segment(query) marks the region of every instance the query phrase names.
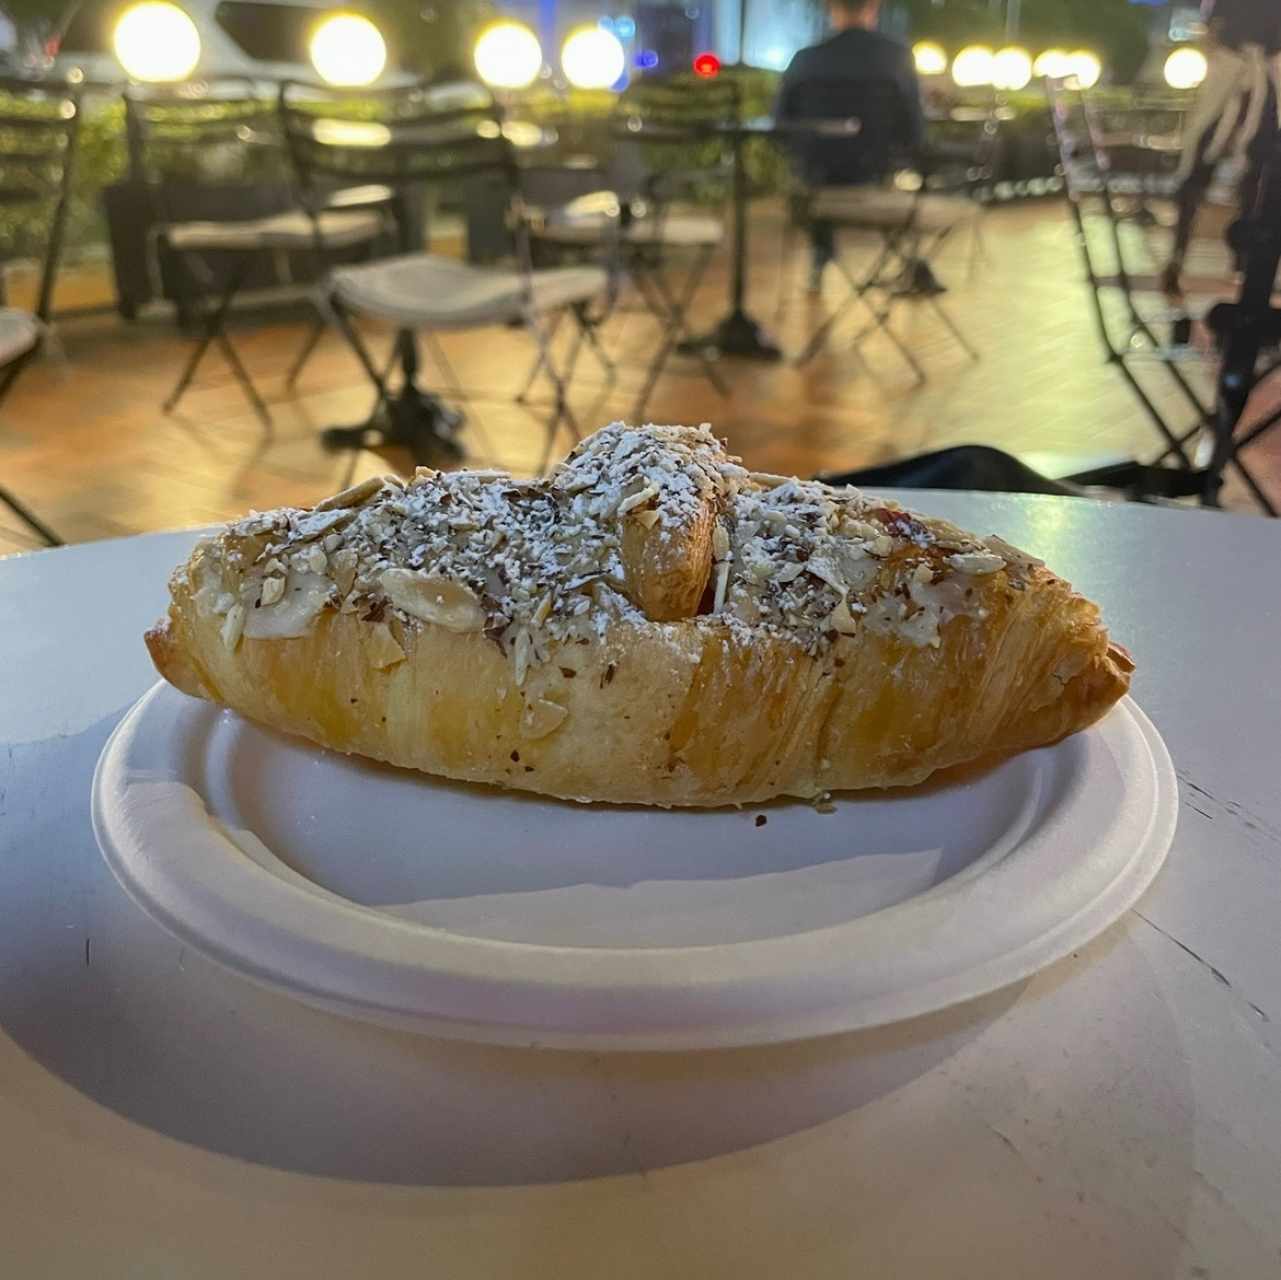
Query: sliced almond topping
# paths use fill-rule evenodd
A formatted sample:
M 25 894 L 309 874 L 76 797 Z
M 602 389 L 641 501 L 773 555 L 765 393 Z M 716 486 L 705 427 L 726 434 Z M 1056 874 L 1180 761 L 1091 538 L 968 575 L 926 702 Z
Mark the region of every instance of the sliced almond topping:
M 858 622 L 852 614 L 846 600 L 842 599 L 832 611 L 828 618 L 828 627 L 843 635 L 853 635 L 857 633 L 858 627 Z
M 380 622 L 373 625 L 369 631 L 367 652 L 370 661 L 376 669 L 383 670 L 390 668 L 405 660 L 405 654 L 386 623 Z
M 349 594 L 354 583 L 358 564 L 358 553 L 353 549 L 348 548 L 335 552 L 330 560 L 330 573 L 341 594 L 345 596 Z
M 635 512 L 634 517 L 645 529 L 652 530 L 661 518 L 658 509 L 649 508 Z
M 723 561 L 728 559 L 730 552 L 730 541 L 728 532 L 722 522 L 718 521 L 713 528 L 713 556 L 718 561 Z
M 552 605 L 552 597 L 551 593 L 547 593 L 542 598 L 536 608 L 532 616 L 532 623 L 536 626 L 541 626 L 547 619 L 550 614 Z
M 372 477 L 332 496 L 317 504 L 312 510 L 318 512 L 333 511 L 358 507 L 383 489 L 384 481 L 382 477 Z
M 298 518 L 292 532 L 292 543 L 299 548 L 323 538 L 352 521 L 356 512 L 350 508 L 308 512 Z
M 226 616 L 220 630 L 220 636 L 223 644 L 228 651 L 234 652 L 240 642 L 244 628 L 246 614 L 245 605 L 238 603 L 231 607 Z
M 313 544 L 308 550 L 305 556 L 306 567 L 312 572 L 318 574 L 324 574 L 328 567 L 328 558 L 322 546 Z
M 527 629 L 521 627 L 517 632 L 513 643 L 514 679 L 517 687 L 523 686 L 528 669 L 531 653 L 532 643 L 530 635 Z
M 727 593 L 730 565 L 726 560 L 717 565 L 713 609 L 714 614 L 720 614 L 724 607 Z
M 656 485 L 650 483 L 645 485 L 635 493 L 623 499 L 618 508 L 618 515 L 625 515 L 635 509 L 644 505 L 652 499 L 658 496 L 659 491 Z
M 1029 568 L 1044 567 L 1045 561 L 1027 553 L 998 537 L 994 535 L 985 539 L 986 546 L 994 553 L 1002 556 L 1008 564 Z
M 972 576 L 984 576 L 992 574 L 1006 567 L 1006 561 L 999 555 L 983 552 L 953 554 L 948 557 L 948 563 L 960 572 Z
M 826 557 L 814 556 L 806 563 L 805 567 L 808 572 L 837 591 L 843 594 L 846 589 L 846 584 L 840 570 L 833 560 Z
M 254 639 L 279 639 L 300 637 L 306 633 L 329 601 L 333 590 L 333 583 L 326 577 L 305 572 L 294 572 L 285 583 L 281 597 L 272 607 L 249 610 L 244 625 L 245 634 Z
M 260 601 L 262 607 L 269 607 L 275 604 L 283 597 L 285 586 L 285 580 L 281 577 L 270 577 L 263 580 Z
M 527 706 L 521 718 L 521 736 L 526 740 L 532 741 L 547 737 L 560 727 L 568 716 L 568 709 L 559 704 L 546 699 L 538 699 Z
M 381 587 L 393 605 L 411 616 L 460 634 L 481 631 L 486 623 L 484 610 L 475 594 L 466 586 L 450 579 L 428 576 L 400 568 L 390 568 L 383 573 L 380 580 Z

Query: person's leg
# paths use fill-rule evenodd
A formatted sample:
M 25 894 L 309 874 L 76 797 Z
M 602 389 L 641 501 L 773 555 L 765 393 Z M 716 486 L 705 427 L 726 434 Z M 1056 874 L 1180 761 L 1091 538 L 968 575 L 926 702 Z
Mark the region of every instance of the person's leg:
M 1272 153 L 1277 132 L 1277 108 L 1275 90 L 1270 89 L 1260 129 L 1248 146 L 1246 167 L 1238 192 L 1239 216 L 1228 229 L 1227 238 L 1238 271 L 1242 271 L 1249 251 L 1256 205 L 1259 195 L 1264 167 Z
M 821 287 L 822 275 L 825 268 L 835 258 L 835 226 L 830 222 L 817 220 L 810 223 L 811 265 L 810 287 L 812 291 L 816 291 Z
M 1177 296 L 1181 294 L 1181 276 L 1198 214 L 1213 179 L 1215 166 L 1205 161 L 1204 156 L 1212 131 L 1208 131 L 1198 145 L 1198 157 L 1192 171 L 1179 189 L 1176 196 L 1177 220 L 1171 254 L 1162 278 L 1164 288 L 1167 294 Z

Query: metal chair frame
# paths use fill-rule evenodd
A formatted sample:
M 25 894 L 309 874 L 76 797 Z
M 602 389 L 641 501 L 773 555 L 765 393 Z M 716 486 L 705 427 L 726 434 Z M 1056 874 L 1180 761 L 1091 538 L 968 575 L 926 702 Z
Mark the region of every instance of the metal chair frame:
M 664 241 L 663 228 L 677 200 L 708 181 L 708 169 L 679 169 L 651 164 L 645 150 L 665 154 L 694 147 L 725 152 L 724 141 L 715 137 L 715 127 L 739 120 L 741 95 L 733 79 L 711 81 L 682 73 L 640 80 L 621 97 L 602 144 L 612 150 L 611 162 L 603 167 L 610 188 L 587 199 L 611 198 L 616 208 L 609 235 L 595 248 L 604 252 L 613 285 L 604 314 L 589 320 L 582 318 L 570 352 L 571 369 L 584 341 L 595 347 L 611 386 L 616 372 L 595 336 L 612 316 L 624 310 L 620 302 L 623 282 L 630 283 L 644 311 L 659 324 L 661 340 L 646 364 L 643 382 L 631 409 L 633 421 L 643 420 L 655 389 L 673 356 L 684 348 L 697 362 L 701 373 L 724 399 L 731 392 L 708 350 L 694 344 L 688 314 L 720 243 L 692 247 L 682 280 L 671 279 L 670 262 L 684 247 Z M 628 239 L 627 226 L 642 217 L 656 229 L 643 243 Z M 528 397 L 542 370 L 535 364 L 519 399 Z
M 266 242 L 248 247 L 211 245 L 182 248 L 170 239 L 170 229 L 194 219 L 173 209 L 168 186 L 175 173 L 190 169 L 193 153 L 210 148 L 260 148 L 260 153 L 279 160 L 282 181 L 288 179 L 288 166 L 278 126 L 276 103 L 253 82 L 235 77 L 162 88 L 131 87 L 124 95 L 132 180 L 147 185 L 160 224 L 153 230 L 153 253 L 163 243 L 187 281 L 197 284 L 198 307 L 191 308 L 192 295 L 180 301 L 180 311 L 196 310 L 202 331 L 163 407 L 166 413 L 173 411 L 184 396 L 211 347 L 217 347 L 259 420 L 269 428 L 272 416 L 228 333 L 229 314 L 256 263 L 280 255 L 283 246 Z M 292 389 L 330 321 L 320 307 L 286 376 L 286 386 Z M 314 238 L 307 248 L 316 254 L 322 272 L 335 256 L 323 239 Z M 300 205 L 292 193 L 276 213 L 298 211 Z M 153 259 L 152 269 L 159 273 L 159 263 Z M 231 226 L 242 219 L 224 219 Z
M 928 268 L 956 228 L 928 229 L 921 224 L 923 203 L 931 197 L 929 167 L 925 156 L 907 157 L 894 134 L 893 115 L 901 110 L 897 87 L 885 82 L 853 82 L 843 79 L 806 83 L 802 102 L 793 102 L 794 118 L 788 122 L 798 125 L 798 146 L 847 149 L 856 152 L 861 148 L 868 171 L 879 171 L 885 163 L 898 172 L 907 164 L 919 177 L 902 220 L 898 225 L 829 218 L 837 237 L 842 229 L 855 229 L 879 236 L 879 246 L 868 269 L 860 274 L 849 264 L 838 243 L 833 261 L 848 288 L 848 297 L 822 320 L 793 362 L 802 368 L 816 357 L 837 325 L 858 306 L 866 307 L 872 319 L 853 338 L 852 347 L 859 355 L 864 342 L 879 331 L 890 340 L 920 384 L 928 380 L 924 368 L 890 325 L 896 305 L 923 300 L 970 359 L 978 360 L 980 355 L 933 291 L 901 287 L 904 280 L 924 266 Z M 790 203 L 792 212 L 785 232 L 784 261 L 791 262 L 796 225 L 812 226 L 819 196 L 802 177 Z M 839 102 L 849 108 L 845 120 L 832 118 L 830 107 Z M 811 109 L 814 118 L 798 118 Z
M 1139 305 L 1138 273 L 1131 269 L 1127 228 L 1146 225 L 1146 217 L 1128 215 L 1122 202 L 1129 193 L 1153 194 L 1155 185 L 1120 174 L 1110 158 L 1112 150 L 1138 145 L 1117 132 L 1105 130 L 1089 92 L 1052 83 L 1047 88 L 1064 177 L 1064 188 L 1090 290 L 1093 316 L 1109 362 L 1117 368 L 1166 446 L 1150 464 L 1139 467 L 1127 464 L 1072 478 L 1080 483 L 1110 483 L 1123 473 L 1130 475 L 1136 497 L 1148 492 L 1160 497 L 1197 496 L 1208 502 L 1222 483 L 1221 468 L 1231 466 L 1263 509 L 1275 515 L 1274 506 L 1236 450 L 1222 459 L 1218 478 L 1198 466 L 1188 449 L 1202 431 L 1214 426 L 1214 411 L 1207 397 L 1194 387 L 1182 369 L 1190 354 L 1186 345 L 1163 342 L 1152 326 L 1167 320 L 1177 326 L 1189 321 L 1185 309 L 1169 303 L 1162 319 L 1145 316 Z M 1139 367 L 1160 370 L 1191 415 L 1191 423 L 1183 427 L 1171 422 L 1138 372 Z M 1109 272 L 1100 264 L 1089 231 L 1090 197 L 1105 223 L 1115 269 Z M 1126 326 L 1118 339 L 1104 300 L 1109 293 L 1121 298 Z M 1080 134 L 1072 132 L 1069 97 L 1075 93 L 1083 126 Z M 1182 473 L 1180 478 L 1159 473 L 1170 469 Z M 1084 160 L 1087 177 L 1080 170 Z
M 880 248 L 868 270 L 860 277 L 839 252 L 833 260 L 849 291 L 845 300 L 823 320 L 794 361 L 797 368 L 804 367 L 816 357 L 837 325 L 857 306 L 862 305 L 871 313 L 871 321 L 854 335 L 850 345 L 858 353 L 867 339 L 879 332 L 888 338 L 921 384 L 929 380 L 925 370 L 909 348 L 891 327 L 894 306 L 914 299 L 924 301 L 968 356 L 977 362 L 981 357 L 936 295 L 928 293 L 919 297 L 897 286 L 918 262 L 931 263 L 953 232 L 952 228 L 931 234 L 923 233 L 916 223 L 920 201 L 924 194 L 923 186 L 916 194 L 916 205 L 901 228 L 875 228 L 881 239 Z M 879 294 L 879 305 L 872 301 Z
M 8 209 L 34 207 L 48 212 L 36 304 L 32 315 L 37 327 L 36 340 L 0 369 L 0 404 L 6 398 L 21 374 L 40 353 L 47 336 L 58 269 L 60 265 L 73 180 L 80 121 L 80 91 L 76 86 L 45 82 L 0 79 L 0 205 Z M 8 508 L 47 546 L 62 546 L 62 539 L 12 492 L 0 485 L 0 502 Z M 3 275 L 7 255 L 0 259 L 0 302 L 3 302 Z
M 534 304 L 531 240 L 520 170 L 499 104 L 477 86 L 465 96 L 447 98 L 426 84 L 376 91 L 345 91 L 286 81 L 279 88 L 278 106 L 282 129 L 304 201 L 319 237 L 319 215 L 323 207 L 322 180 L 384 185 L 393 191 L 392 209 L 404 248 L 412 242 L 405 199 L 410 190 L 468 178 L 493 177 L 501 182 L 522 286 L 521 323 L 535 342 L 539 364 L 553 387 L 554 403 L 546 423 L 540 472 L 547 467 L 557 435 L 564 426 L 576 442 L 582 436 L 568 400 L 568 377 L 556 364 L 550 346 L 551 327 L 557 312 L 540 311 Z M 354 431 L 363 447 L 381 415 L 395 412 L 390 370 L 379 370 L 348 306 L 330 290 L 325 301 L 377 394 L 365 427 Z M 453 395 L 468 399 L 431 327 L 401 329 L 392 359 L 403 364 L 407 388 L 412 389 L 418 365 L 414 334 L 423 333 Z

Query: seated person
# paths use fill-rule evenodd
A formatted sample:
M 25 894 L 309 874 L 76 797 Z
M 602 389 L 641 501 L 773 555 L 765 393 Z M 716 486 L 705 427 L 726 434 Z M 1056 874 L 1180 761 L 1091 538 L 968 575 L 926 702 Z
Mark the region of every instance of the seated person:
M 798 140 L 792 149 L 802 180 L 811 188 L 878 184 L 890 176 L 904 158 L 911 159 L 921 151 L 926 135 L 920 88 L 911 50 L 876 31 L 881 0 L 830 0 L 829 15 L 834 34 L 823 43 L 798 51 L 784 75 L 775 114 L 779 122 L 858 118 L 862 127 L 855 139 L 817 138 Z M 831 223 L 812 223 L 813 287 L 817 287 L 824 267 L 834 258 L 834 235 Z
M 1179 170 L 1178 219 L 1172 255 L 1164 276 L 1165 289 L 1174 297 L 1181 293 L 1181 273 L 1198 213 L 1219 163 L 1233 155 L 1243 162 L 1244 170 L 1238 197 L 1241 210 L 1251 209 L 1258 189 L 1262 168 L 1278 126 L 1275 60 L 1281 51 L 1281 5 L 1275 0 L 1205 0 L 1203 11 L 1207 19 L 1209 39 L 1206 51 L 1209 69 L 1187 122 L 1183 159 Z M 1246 229 L 1244 218 L 1229 231 L 1229 241 L 1239 264 Z

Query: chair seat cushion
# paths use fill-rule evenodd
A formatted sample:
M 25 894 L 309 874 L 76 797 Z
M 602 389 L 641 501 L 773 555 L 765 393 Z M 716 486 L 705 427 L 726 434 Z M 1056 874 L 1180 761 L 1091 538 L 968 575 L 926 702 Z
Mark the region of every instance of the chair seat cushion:
M 965 197 L 926 195 L 877 186 L 823 187 L 814 192 L 810 217 L 842 226 L 889 231 L 899 230 L 911 225 L 926 233 L 939 233 L 952 230 L 978 216 L 980 206 Z
M 724 229 L 720 220 L 712 216 L 696 214 L 672 214 L 657 218 L 648 217 L 637 220 L 619 234 L 627 244 L 684 248 L 706 247 L 718 244 L 723 239 Z M 606 244 L 615 233 L 616 223 L 614 219 L 601 213 L 551 218 L 536 232 L 539 238 L 556 244 L 582 246 Z
M 339 269 L 331 277 L 336 298 L 358 311 L 414 328 L 460 329 L 507 323 L 524 315 L 524 280 L 518 270 L 479 267 L 451 258 L 427 254 L 412 254 Z M 606 272 L 591 265 L 535 271 L 532 276 L 532 301 L 535 312 L 547 312 L 592 299 L 606 289 Z
M 40 332 L 39 322 L 30 313 L 14 308 L 0 308 L 0 367 L 7 366 L 32 349 L 37 343 Z
M 302 210 L 292 210 L 265 218 L 239 221 L 213 222 L 189 222 L 170 224 L 164 231 L 170 247 L 178 251 L 244 251 L 282 249 L 305 249 L 314 243 L 313 220 Z M 375 239 L 383 230 L 384 221 L 377 211 L 364 209 L 328 210 L 319 215 L 320 234 L 328 248 L 343 248 Z

